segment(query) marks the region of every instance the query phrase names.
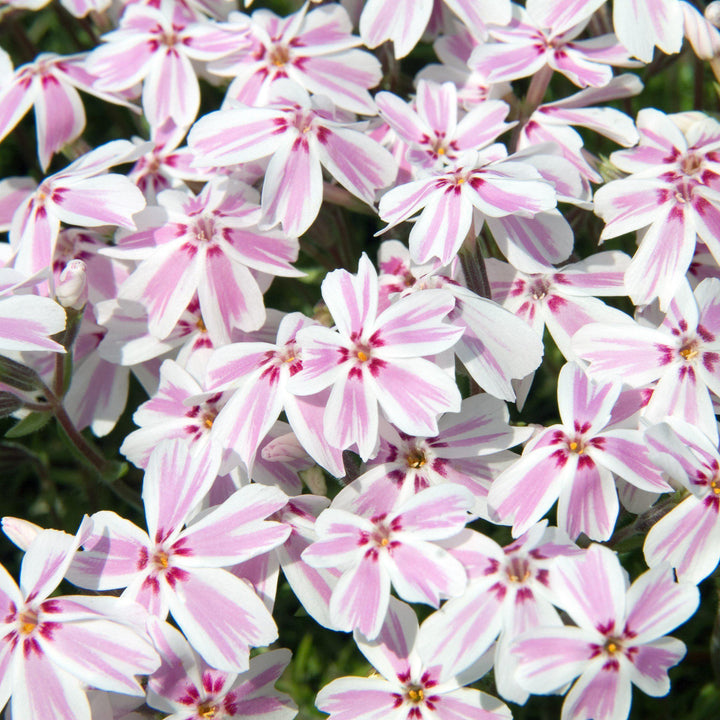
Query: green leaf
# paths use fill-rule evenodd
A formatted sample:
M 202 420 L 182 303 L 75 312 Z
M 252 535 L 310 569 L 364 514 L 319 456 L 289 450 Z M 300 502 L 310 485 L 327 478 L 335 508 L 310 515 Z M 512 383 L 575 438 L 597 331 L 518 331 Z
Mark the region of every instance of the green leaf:
M 10 438 L 19 438 L 30 434 L 42 428 L 53 417 L 52 412 L 34 412 L 23 419 L 16 424 L 5 433 L 5 437 Z

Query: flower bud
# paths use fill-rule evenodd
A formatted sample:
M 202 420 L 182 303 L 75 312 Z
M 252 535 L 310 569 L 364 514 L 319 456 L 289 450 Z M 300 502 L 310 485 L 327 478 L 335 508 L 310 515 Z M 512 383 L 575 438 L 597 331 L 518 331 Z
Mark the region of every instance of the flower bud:
M 77 259 L 73 259 L 66 266 L 62 272 L 56 285 L 56 296 L 57 300 L 63 307 L 78 310 L 82 309 L 87 302 L 88 297 L 87 278 L 87 272 L 85 263 L 81 260 Z
M 706 20 L 710 23 L 716 27 L 720 27 L 720 0 L 716 0 L 710 3 L 705 9 L 704 14 Z

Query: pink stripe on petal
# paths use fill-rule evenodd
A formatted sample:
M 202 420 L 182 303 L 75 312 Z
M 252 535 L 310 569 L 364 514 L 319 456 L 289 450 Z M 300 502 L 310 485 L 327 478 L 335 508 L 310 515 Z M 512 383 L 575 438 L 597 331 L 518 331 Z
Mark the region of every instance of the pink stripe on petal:
M 609 539 L 613 531 L 619 510 L 619 504 L 615 484 L 611 474 L 594 463 L 578 463 L 569 487 L 562 492 L 559 497 L 557 526 L 568 534 L 571 539 L 575 539 L 584 532 L 591 540 L 602 541 Z
M 209 489 L 217 475 L 219 460 L 213 456 L 209 447 L 204 448 L 201 454 L 192 458 L 185 443 L 175 440 L 169 440 L 161 443 L 151 455 L 145 475 L 143 487 L 143 499 L 145 506 L 149 535 L 153 542 L 164 540 L 169 534 L 181 528 L 191 509 L 195 507 Z
M 630 587 L 627 597 L 627 614 L 625 631 L 635 643 L 644 644 L 667 634 L 686 621 L 695 611 L 699 603 L 699 592 L 694 584 L 675 582 L 673 571 L 669 566 L 663 565 L 651 569 L 642 574 Z
M 359 261 L 357 274 L 353 275 L 342 269 L 336 270 L 328 274 L 323 281 L 321 289 L 325 301 L 339 331 L 347 337 L 358 336 L 365 330 L 375 325 L 378 305 L 378 277 L 375 268 L 364 252 Z
M 36 719 L 53 718 L 53 720 L 91 720 L 90 707 L 81 681 L 60 669 L 44 654 L 31 653 L 24 661 L 17 663 L 17 668 L 13 678 L 11 708 L 14 717 Z
M 694 497 L 688 497 L 653 526 L 647 535 L 643 549 L 646 560 L 651 567 L 667 561 L 676 570 L 679 579 L 684 582 L 697 583 L 709 575 L 716 567 L 720 559 L 720 521 L 716 504 L 702 501 Z
M 361 459 L 367 460 L 374 451 L 378 437 L 378 415 L 377 400 L 364 373 L 352 373 L 338 379 L 331 391 L 324 415 L 324 424 L 325 436 L 330 444 L 340 449 L 346 449 L 356 442 Z
M 372 384 L 373 392 L 382 409 L 385 416 L 402 431 L 411 435 L 430 437 L 438 434 L 437 417 L 441 412 L 459 412 L 461 404 L 461 395 L 454 380 L 448 374 L 435 364 L 421 358 L 407 358 L 385 362 L 382 368 L 373 377 L 368 373 L 365 383 Z
M 187 580 L 182 583 L 182 596 L 174 594 L 170 597 L 170 610 L 175 620 L 194 649 L 212 666 L 230 672 L 241 672 L 247 670 L 249 663 L 249 648 L 267 645 L 277 639 L 277 627 L 262 601 L 246 582 L 223 570 L 215 569 L 194 569 Z
M 357 566 L 347 571 L 339 580 L 334 590 L 330 603 L 330 616 L 335 626 L 342 630 L 352 630 L 356 628 L 369 640 L 374 639 L 379 633 L 387 611 L 390 594 L 390 579 L 388 573 L 378 560 L 369 557 L 361 560 Z
M 633 657 L 630 675 L 630 679 L 646 694 L 657 697 L 666 695 L 670 689 L 670 681 L 667 673 L 668 669 L 679 663 L 686 654 L 686 647 L 681 641 L 670 637 L 665 637 L 650 643 L 635 648 L 636 653 Z
M 289 133 L 286 141 L 277 148 L 266 170 L 262 194 L 263 222 L 271 227 L 281 222 L 284 232 L 292 236 L 302 235 L 314 221 L 322 203 L 322 174 L 320 162 L 322 154 L 318 152 L 317 144 L 314 138 Z
M 594 543 L 582 556 L 571 558 L 561 557 L 556 560 L 554 572 L 551 576 L 551 585 L 559 606 L 566 610 L 573 620 L 584 629 L 592 629 L 605 635 L 622 632 L 625 623 L 627 576 L 614 551 Z
M 442 265 L 446 265 L 455 257 L 471 226 L 473 214 L 473 206 L 469 194 L 462 185 L 448 183 L 444 188 L 439 188 L 428 197 L 423 210 L 410 233 L 410 249 L 412 258 L 416 263 L 423 264 L 437 257 Z
M 615 666 L 609 663 L 604 663 L 603 657 L 597 659 L 579 678 L 566 698 L 564 705 L 569 716 L 595 718 L 601 719 L 627 717 L 630 711 L 631 695 L 631 680 Z
M 445 550 L 437 545 L 420 541 L 416 542 L 412 536 L 406 537 L 403 532 L 402 542 L 391 550 L 393 565 L 388 567 L 392 583 L 398 595 L 409 602 L 418 602 L 425 603 L 437 608 L 441 597 L 456 597 L 462 594 L 467 584 L 467 575 L 462 565 Z
M 374 205 L 376 192 L 391 185 L 397 176 L 397 164 L 391 153 L 369 137 L 353 129 L 337 127 L 324 127 L 318 135 L 320 160 L 333 177 L 350 192 L 370 205 Z
M 114 692 L 142 696 L 144 691 L 133 675 L 151 673 L 159 664 L 157 654 L 152 646 L 129 628 L 106 620 L 93 620 L 85 622 L 64 623 L 54 630 L 51 641 L 40 639 L 41 647 L 55 663 L 90 686 Z
M 491 514 L 495 514 L 504 523 L 513 523 L 513 537 L 521 535 L 531 526 L 543 517 L 556 501 L 564 485 L 569 482 L 573 476 L 577 461 L 554 444 L 540 449 L 527 453 L 493 482 L 488 497 L 488 504 Z
M 47 74 L 40 77 L 39 84 L 41 88 L 35 106 L 35 113 L 38 143 L 38 150 L 41 166 L 45 170 L 49 164 L 51 157 L 66 144 L 76 139 L 85 127 L 85 115 L 81 99 L 75 88 L 63 82 L 53 74 Z
M 220 566 L 238 563 L 268 552 L 286 540 L 290 532 L 290 527 L 283 523 L 265 522 L 266 518 L 284 507 L 289 498 L 277 488 L 256 484 L 251 484 L 240 489 L 184 531 L 179 542 L 191 552 L 178 563 L 185 567 Z

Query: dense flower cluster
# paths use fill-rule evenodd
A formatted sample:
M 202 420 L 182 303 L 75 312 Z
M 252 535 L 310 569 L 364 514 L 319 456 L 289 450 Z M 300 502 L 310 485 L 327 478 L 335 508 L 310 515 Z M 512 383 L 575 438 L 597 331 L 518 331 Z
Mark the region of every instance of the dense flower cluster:
M 288 649 L 257 651 L 279 640 L 274 608 L 280 570 L 305 611 L 326 629 L 348 633 L 377 673 L 334 679 L 317 694 L 316 705 L 333 720 L 505 720 L 534 694 L 565 693 L 561 720 L 626 720 L 633 686 L 653 697 L 669 693 L 668 670 L 683 660 L 686 645 L 669 635 L 697 611 L 701 581 L 720 563 L 720 123 L 706 113 L 642 109 L 634 118 L 607 103 L 636 96 L 644 89 L 634 70 L 689 41 L 700 60 L 720 57 L 717 7 L 703 14 L 684 0 L 391 0 L 307 3 L 285 16 L 220 0 L 66 1 L 65 9 L 102 35 L 96 47 L 80 54 L 43 53 L 18 68 L 0 47 L 0 142 L 10 143 L 31 106 L 36 115 L 38 175 L 0 179 L 0 336 L 0 417 L 56 417 L 70 441 L 107 482 L 112 465 L 81 431 L 106 437 L 126 411 L 136 423 L 119 450 L 144 476 L 137 502 L 146 530 L 108 508 L 86 516 L 79 528 L 45 529 L 17 517 L 4 517 L 3 532 L 25 553 L 18 585 L 0 565 L 0 711 L 7 703 L 15 720 L 137 720 L 147 708 L 174 720 L 238 718 L 293 720 L 296 704 L 273 686 L 292 659 Z M 521 411 L 547 356 L 557 357 L 557 423 L 510 425 L 509 403 Z M 86 118 L 79 90 L 109 104 L 150 139 L 113 138 L 93 149 L 83 140 Z M 620 561 L 617 530 L 643 532 L 646 569 L 631 580 Z M 584 256 L 575 232 L 595 214 L 590 245 L 636 232 L 634 256 L 613 249 Z M 286 287 L 318 287 L 322 302 L 269 307 L 267 291 L 278 276 Z M 440 62 L 403 83 L 400 60 L 431 38 Z M 375 219 L 365 251 L 356 252 L 342 233 L 360 215 Z M 576 126 L 622 146 L 603 159 L 591 153 Z M 13 18 L 44 9 L 36 0 L 0 0 Z M 131 371 L 148 395 L 138 407 L 126 407 Z M 497 698 L 471 686 L 492 668 Z M 63 579 L 81 589 L 74 595 L 53 594 Z M 556 75 L 564 76 L 551 102 L 546 91 Z M 630 315 L 604 299 L 623 298 Z M 329 269 L 320 283 L 317 258 Z

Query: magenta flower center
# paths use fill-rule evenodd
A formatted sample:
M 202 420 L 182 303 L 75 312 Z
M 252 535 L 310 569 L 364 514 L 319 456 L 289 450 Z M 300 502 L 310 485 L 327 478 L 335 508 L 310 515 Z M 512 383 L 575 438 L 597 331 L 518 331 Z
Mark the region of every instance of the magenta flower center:
M 283 67 L 290 61 L 290 53 L 288 47 L 281 45 L 276 45 L 271 50 L 269 54 L 269 60 L 271 64 L 277 67 Z
M 19 613 L 17 618 L 20 632 L 24 635 L 31 635 L 39 623 L 39 617 L 37 611 L 27 607 Z
M 534 300 L 540 300 L 544 299 L 550 290 L 551 284 L 546 278 L 541 278 L 534 281 L 533 282 L 529 289 L 529 293 Z
M 424 466 L 427 462 L 427 458 L 422 448 L 416 447 L 411 449 L 406 457 L 406 461 L 409 468 L 418 469 Z
M 693 153 L 689 153 L 688 155 L 684 156 L 681 162 L 681 170 L 687 175 L 693 175 L 697 173 L 702 169 L 703 163 L 703 158 Z
M 206 216 L 201 216 L 196 220 L 192 230 L 192 232 L 196 241 L 200 243 L 209 242 L 213 239 L 216 231 L 214 219 Z
M 529 562 L 525 558 L 515 557 L 510 560 L 506 567 L 506 573 L 509 580 L 514 583 L 524 583 L 530 578 L 532 573 Z
M 206 701 L 197 707 L 197 716 L 201 718 L 213 719 L 220 718 L 222 710 L 218 705 L 210 701 Z

